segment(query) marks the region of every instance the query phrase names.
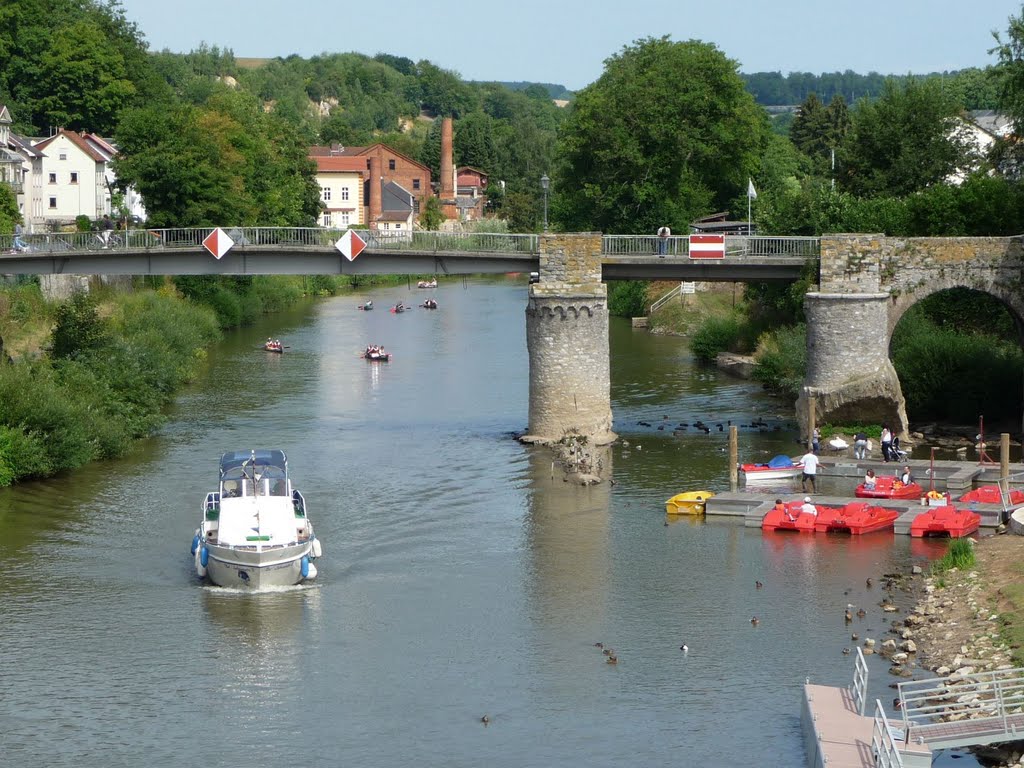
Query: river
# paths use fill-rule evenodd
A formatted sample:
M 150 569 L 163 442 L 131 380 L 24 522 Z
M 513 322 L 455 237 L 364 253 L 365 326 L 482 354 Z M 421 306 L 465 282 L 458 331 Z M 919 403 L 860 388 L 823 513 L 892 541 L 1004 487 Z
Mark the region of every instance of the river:
M 802 766 L 799 712 L 803 681 L 848 686 L 853 674 L 851 631 L 883 641 L 888 619 L 877 606 L 884 593 L 864 581 L 938 555 L 942 547 L 885 534 L 861 537 L 766 537 L 729 519 L 665 521 L 664 499 L 684 489 L 727 490 L 727 425 L 766 420 L 768 429 L 740 428 L 742 459 L 795 451 L 790 410 L 752 384 L 694 365 L 683 342 L 612 323 L 612 400 L 620 441 L 608 453 L 616 485 L 575 488 L 553 474 L 547 450 L 521 446 L 511 435 L 526 428 L 528 395 L 523 282 L 467 280 L 441 284 L 437 311 L 386 312 L 397 299 L 418 303 L 427 292 L 400 288 L 374 289 L 375 312 L 356 311 L 361 296 L 321 300 L 239 332 L 215 347 L 202 377 L 177 400 L 168 426 L 124 460 L 101 463 L 53 480 L 0 491 L 0 764 L 14 766 L 398 766 Z M 214 488 L 220 452 L 251 447 L 283 448 L 325 551 L 314 585 L 255 595 L 202 586 L 194 576 L 188 549 L 205 492 Z M 891 700 L 886 663 L 871 657 L 871 696 Z M 389 364 L 371 364 L 358 357 L 366 343 L 381 343 L 395 355 Z M 289 348 L 279 357 L 256 350 L 267 334 L 280 337 Z M 713 430 L 672 435 L 672 425 L 701 420 Z M 846 602 L 866 608 L 864 620 L 843 621 Z M 609 666 L 596 643 L 615 648 L 619 663 Z

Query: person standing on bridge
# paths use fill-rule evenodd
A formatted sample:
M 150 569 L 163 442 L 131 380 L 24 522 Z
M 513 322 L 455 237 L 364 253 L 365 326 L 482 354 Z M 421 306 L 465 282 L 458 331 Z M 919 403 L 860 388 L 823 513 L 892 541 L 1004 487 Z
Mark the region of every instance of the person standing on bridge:
M 658 237 L 658 253 L 660 257 L 664 257 L 667 252 L 667 248 L 668 240 L 671 235 L 671 230 L 667 225 L 659 228 L 657 233 Z

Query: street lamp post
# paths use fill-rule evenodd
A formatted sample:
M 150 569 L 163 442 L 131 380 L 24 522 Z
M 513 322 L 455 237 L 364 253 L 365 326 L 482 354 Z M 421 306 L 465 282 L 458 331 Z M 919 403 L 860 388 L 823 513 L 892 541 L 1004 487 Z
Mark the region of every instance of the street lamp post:
M 541 177 L 540 181 L 544 195 L 544 232 L 548 232 L 548 193 L 550 182 L 549 178 L 546 174 Z

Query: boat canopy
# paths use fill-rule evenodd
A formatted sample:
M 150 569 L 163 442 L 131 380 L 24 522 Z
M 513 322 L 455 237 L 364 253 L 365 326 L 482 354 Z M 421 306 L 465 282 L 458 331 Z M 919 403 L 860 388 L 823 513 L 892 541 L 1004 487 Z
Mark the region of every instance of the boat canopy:
M 777 455 L 770 460 L 767 465 L 768 467 L 778 469 L 791 467 L 795 466 L 790 456 L 782 455 Z
M 220 473 L 221 491 L 226 496 L 241 495 L 252 496 L 255 488 L 259 488 L 260 495 L 287 495 L 287 461 L 283 451 L 276 449 L 256 449 L 257 450 L 227 452 L 223 454 L 220 461 Z

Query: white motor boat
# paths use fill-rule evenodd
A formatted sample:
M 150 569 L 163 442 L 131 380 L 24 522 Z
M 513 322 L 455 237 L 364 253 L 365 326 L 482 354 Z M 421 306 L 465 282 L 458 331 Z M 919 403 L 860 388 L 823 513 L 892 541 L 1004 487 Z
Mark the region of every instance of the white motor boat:
M 192 551 L 197 574 L 220 586 L 258 589 L 268 587 L 293 585 L 316 578 L 317 570 L 312 561 L 321 555 L 321 546 L 308 519 L 305 500 L 301 493 L 292 487 L 284 452 L 276 449 L 227 452 L 221 456 L 218 490 L 207 494 L 202 506 L 202 520 L 193 538 Z
M 767 481 L 787 480 L 800 476 L 803 471 L 803 464 L 785 455 L 774 456 L 768 463 L 749 463 L 740 465 L 746 484 Z

